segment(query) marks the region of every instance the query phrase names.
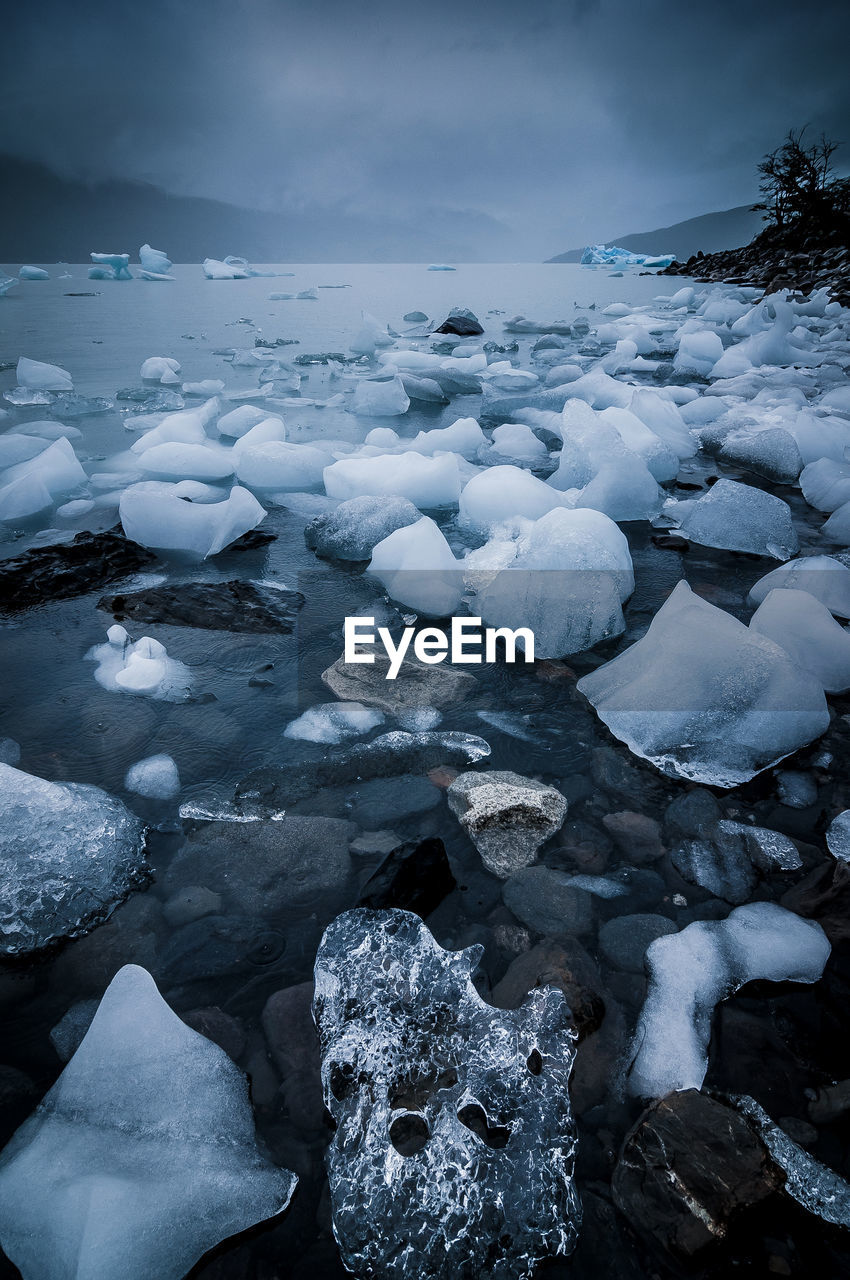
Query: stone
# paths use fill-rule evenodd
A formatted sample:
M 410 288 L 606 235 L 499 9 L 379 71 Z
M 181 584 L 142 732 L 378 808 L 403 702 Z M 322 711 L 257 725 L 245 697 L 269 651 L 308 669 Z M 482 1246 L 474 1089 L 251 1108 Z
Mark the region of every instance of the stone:
M 70 542 L 32 548 L 19 556 L 0 561 L 0 608 L 11 611 L 23 609 L 52 600 L 75 598 L 147 567 L 156 559 L 153 553 L 126 538 L 120 531 L 114 530 L 100 533 L 80 532 Z
M 599 946 L 606 960 L 615 967 L 631 973 L 644 973 L 644 956 L 647 948 L 657 937 L 676 932 L 678 928 L 674 922 L 660 914 L 637 914 L 614 917 L 603 924 L 599 931 Z
M 588 892 L 572 886 L 568 874 L 542 866 L 531 866 L 524 868 L 509 878 L 503 886 L 502 894 L 505 904 L 519 920 L 535 933 L 556 938 L 563 937 L 583 936 L 591 932 L 593 921 L 592 897 Z
M 354 856 L 366 858 L 377 856 L 384 857 L 404 843 L 403 837 L 392 830 L 379 830 L 377 831 L 364 831 L 350 843 L 349 850 Z
M 376 652 L 373 664 L 346 663 L 342 657 L 322 673 L 322 680 L 339 700 L 360 702 L 375 707 L 391 716 L 424 707 L 441 709 L 454 708 L 475 692 L 478 682 L 474 676 L 447 665 L 427 665 L 411 659 L 403 661 L 395 680 L 387 679 L 391 659 Z
M 615 1204 L 640 1237 L 648 1238 L 679 1261 L 692 1259 L 709 1246 L 723 1242 L 735 1217 L 765 1199 L 781 1186 L 782 1180 L 764 1144 L 743 1116 L 695 1089 L 669 1095 L 647 1109 L 625 1139 L 611 1182 Z
M 209 914 L 216 914 L 221 910 L 222 900 L 221 895 L 199 885 L 187 885 L 170 896 L 164 904 L 163 913 L 166 921 L 173 929 Z
M 281 1077 L 281 1088 L 290 1123 L 299 1131 L 306 1134 L 322 1134 L 325 1121 L 318 1036 L 312 1015 L 313 985 L 310 981 L 279 990 L 269 997 L 262 1012 L 262 1026 L 273 1062 Z
M 701 837 L 713 828 L 722 816 L 720 807 L 712 793 L 701 788 L 694 788 L 677 796 L 668 806 L 665 812 L 664 823 L 668 835 L 672 837 Z
M 515 958 L 491 993 L 490 1000 L 498 1008 L 519 1008 L 529 992 L 540 987 L 554 986 L 562 991 L 566 999 L 579 1042 L 599 1028 L 605 1015 L 605 1003 L 600 993 L 602 986 L 601 978 L 596 967 L 587 952 L 575 941 L 562 944 L 547 941 L 538 944 Z
M 453 781 L 447 792 L 448 804 L 479 852 L 485 867 L 500 878 L 507 879 L 518 870 L 534 861 L 538 850 L 560 828 L 567 811 L 567 800 L 554 788 L 509 771 L 491 771 L 484 773 L 462 773 Z
M 626 810 L 605 815 L 602 820 L 604 825 L 620 851 L 631 864 L 643 864 L 656 861 L 663 853 L 660 825 L 657 821 L 646 815 L 635 811 Z
M 479 320 L 469 308 L 461 307 L 453 307 L 447 317 L 439 327 L 434 330 L 435 333 L 452 334 L 459 336 L 477 336 L 483 334 L 484 330 Z
M 244 1028 L 241 1022 L 215 1006 L 190 1010 L 180 1016 L 182 1021 L 189 1027 L 217 1045 L 234 1061 L 238 1061 L 246 1046 L 246 1037 Z
M 97 602 L 99 608 L 111 613 L 118 622 L 129 621 L 142 624 L 156 623 L 238 633 L 264 633 L 287 634 L 293 631 L 297 613 L 304 604 L 304 596 L 296 591 L 237 579 L 223 582 L 166 583 L 135 592 L 103 598 Z
M 456 888 L 456 881 L 451 871 L 443 842 L 437 838 L 429 838 L 418 843 L 410 842 L 402 844 L 392 850 L 363 886 L 357 906 L 375 909 L 403 909 L 425 918 Z

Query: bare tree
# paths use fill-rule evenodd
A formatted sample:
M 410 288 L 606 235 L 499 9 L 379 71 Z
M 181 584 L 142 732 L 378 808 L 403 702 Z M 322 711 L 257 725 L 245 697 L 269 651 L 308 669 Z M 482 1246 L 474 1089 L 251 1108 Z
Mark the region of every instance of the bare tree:
M 840 144 L 822 135 L 810 144 L 805 143 L 808 125 L 796 130 L 791 129 L 781 145 L 766 155 L 759 165 L 761 202 L 753 208 L 763 211 L 765 219 L 781 230 L 797 220 L 810 221 L 825 213 L 831 204 L 832 187 L 838 186 L 833 177 L 832 157 Z

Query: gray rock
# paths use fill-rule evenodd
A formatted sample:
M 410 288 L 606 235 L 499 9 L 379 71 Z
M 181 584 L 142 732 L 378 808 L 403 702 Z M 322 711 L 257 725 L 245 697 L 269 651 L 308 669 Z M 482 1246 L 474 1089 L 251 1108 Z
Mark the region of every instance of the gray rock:
M 342 502 L 333 511 L 317 516 L 304 529 L 305 542 L 318 556 L 349 561 L 365 561 L 370 559 L 375 545 L 393 532 L 416 522 L 421 518 L 421 513 L 410 501 L 401 497 L 359 496 Z
M 68 1062 L 77 1050 L 90 1025 L 100 1002 L 94 998 L 74 1003 L 50 1032 L 50 1040 L 62 1062 Z
M 361 826 L 377 826 L 388 821 L 397 821 L 426 812 L 441 805 L 443 793 L 426 778 L 403 774 L 397 777 L 373 779 L 363 783 L 350 792 L 349 798 L 351 819 Z
M 477 688 L 476 677 L 446 665 L 427 665 L 414 660 L 404 660 L 395 679 L 387 679 L 390 661 L 386 655 L 375 653 L 375 663 L 345 663 L 342 657 L 322 673 L 322 680 L 337 697 L 344 701 L 357 701 L 377 708 L 392 716 L 421 707 L 453 708 L 472 694 Z
M 590 932 L 593 924 L 593 897 L 584 890 L 571 886 L 569 875 L 543 866 L 532 866 L 524 868 L 507 880 L 503 887 L 502 894 L 505 904 L 519 920 L 536 933 L 557 938 L 562 937 L 582 936 Z
M 629 862 L 635 864 L 643 864 L 653 862 L 663 854 L 660 826 L 653 818 L 635 811 L 625 810 L 620 812 L 608 814 L 603 819 L 603 824 L 614 840 L 617 846 Z
M 386 856 L 403 843 L 403 838 L 392 830 L 381 830 L 369 831 L 364 831 L 350 843 L 349 849 L 352 854 L 358 857 L 364 857 Z
M 453 334 L 459 336 L 475 336 L 483 334 L 484 330 L 479 320 L 469 308 L 461 307 L 452 307 L 446 320 L 433 332 L 445 334 Z
M 714 796 L 700 787 L 677 796 L 668 806 L 665 813 L 665 827 L 672 838 L 690 837 L 699 838 L 715 826 L 721 817 L 721 810 Z
M 145 876 L 144 825 L 118 801 L 96 787 L 69 783 L 52 783 L 0 763 L 0 807 L 4 816 L 0 830 L 0 954 L 15 956 L 41 949 L 57 939 L 80 936 L 108 915 Z
M 607 961 L 615 967 L 633 973 L 643 973 L 646 948 L 658 937 L 678 931 L 676 924 L 663 916 L 655 914 L 636 914 L 616 917 L 603 924 L 599 931 L 599 946 Z
M 487 870 L 506 880 L 517 871 L 533 862 L 541 845 L 559 830 L 567 813 L 567 800 L 555 788 L 509 771 L 491 771 L 484 773 L 462 773 L 449 786 L 447 796 L 450 807 L 475 845 Z

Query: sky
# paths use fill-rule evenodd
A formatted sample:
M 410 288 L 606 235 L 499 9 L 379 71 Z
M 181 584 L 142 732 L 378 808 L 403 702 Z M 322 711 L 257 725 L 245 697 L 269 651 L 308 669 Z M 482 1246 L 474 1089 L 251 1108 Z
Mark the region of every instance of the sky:
M 0 152 L 44 163 L 64 178 L 147 180 L 176 195 L 202 196 L 269 211 L 321 209 L 408 222 L 413 243 L 427 250 L 427 224 L 436 212 L 487 218 L 508 258 L 537 261 L 563 250 L 749 202 L 756 196 L 755 166 L 791 127 L 806 124 L 847 142 L 835 161 L 850 171 L 850 6 L 846 1 L 686 0 L 486 0 L 316 0 L 311 4 L 280 0 L 73 0 L 9 5 L 3 21 L 4 66 L 0 84 Z

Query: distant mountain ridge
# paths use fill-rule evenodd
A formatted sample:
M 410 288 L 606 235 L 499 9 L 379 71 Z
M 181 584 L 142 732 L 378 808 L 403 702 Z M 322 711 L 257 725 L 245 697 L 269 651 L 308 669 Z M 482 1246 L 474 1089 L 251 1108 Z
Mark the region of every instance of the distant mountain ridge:
M 752 211 L 751 205 L 741 205 L 730 209 L 702 215 L 668 226 L 645 232 L 630 234 L 604 241 L 638 253 L 658 254 L 673 252 L 681 263 L 697 252 L 711 253 L 746 245 L 763 226 L 761 215 Z M 552 263 L 579 263 L 584 247 L 570 250 L 547 260 Z
M 253 210 L 210 199 L 172 195 L 153 185 L 132 181 L 85 182 L 61 178 L 44 166 L 0 154 L 0 263 L 87 262 L 91 251 L 128 252 L 135 261 L 139 246 L 146 242 L 163 249 L 174 262 L 200 262 L 206 257 L 243 256 L 255 263 L 352 262 L 482 262 L 511 260 L 515 238 L 508 227 L 480 211 L 422 207 L 414 218 L 401 212 L 370 215 L 320 205 L 282 213 Z

